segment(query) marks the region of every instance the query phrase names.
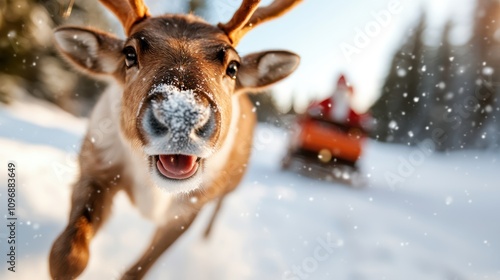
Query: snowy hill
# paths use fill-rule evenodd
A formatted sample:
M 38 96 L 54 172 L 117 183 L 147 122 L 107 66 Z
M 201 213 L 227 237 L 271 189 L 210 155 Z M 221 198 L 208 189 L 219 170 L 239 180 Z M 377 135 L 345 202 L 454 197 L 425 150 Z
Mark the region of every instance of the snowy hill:
M 500 154 L 496 152 L 461 152 L 445 156 L 402 147 L 369 142 L 362 165 L 367 174 L 368 188 L 352 189 L 339 185 L 319 182 L 280 170 L 279 163 L 287 144 L 287 132 L 261 125 L 256 132 L 253 157 L 246 177 L 238 189 L 227 198 L 210 238 L 204 241 L 202 234 L 214 205 L 209 205 L 186 234 L 166 252 L 149 273 L 146 279 L 260 279 L 490 279 L 500 279 L 500 224 L 498 216 L 500 209 Z M 21 224 L 17 230 L 18 254 L 17 273 L 8 272 L 3 260 L 0 279 L 48 279 L 47 255 L 52 242 L 65 225 L 69 209 L 70 186 L 78 172 L 75 161 L 86 121 L 74 118 L 46 104 L 30 101 L 0 108 L 0 191 L 0 214 L 6 215 L 6 167 L 9 160 L 16 161 L 19 179 L 17 211 Z M 139 255 L 148 242 L 153 230 L 152 224 L 141 218 L 123 193 L 115 198 L 114 214 L 92 242 L 90 264 L 80 279 L 116 279 Z M 0 229 L 0 250 L 5 261 L 6 231 L 5 218 Z

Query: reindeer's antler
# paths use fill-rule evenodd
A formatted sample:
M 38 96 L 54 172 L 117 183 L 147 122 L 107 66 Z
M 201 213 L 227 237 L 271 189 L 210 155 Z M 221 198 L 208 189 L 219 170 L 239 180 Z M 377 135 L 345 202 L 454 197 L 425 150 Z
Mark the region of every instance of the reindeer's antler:
M 233 45 L 237 45 L 240 39 L 249 31 L 256 26 L 260 24 L 273 19 L 279 17 L 288 11 L 304 0 L 276 0 L 266 7 L 257 8 L 261 0 L 244 0 L 229 22 L 225 23 L 219 23 L 219 27 L 228 35 Z
M 130 30 L 134 24 L 150 16 L 147 8 L 143 0 L 98 0 L 102 3 L 116 15 L 122 24 L 124 28 L 126 34 L 129 35 Z

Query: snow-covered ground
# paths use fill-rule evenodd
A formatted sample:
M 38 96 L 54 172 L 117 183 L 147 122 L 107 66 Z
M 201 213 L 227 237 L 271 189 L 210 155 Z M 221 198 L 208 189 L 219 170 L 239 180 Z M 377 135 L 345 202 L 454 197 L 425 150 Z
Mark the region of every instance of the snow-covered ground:
M 147 279 L 229 279 L 353 279 L 500 279 L 500 152 L 461 152 L 445 156 L 403 147 L 368 142 L 362 165 L 367 175 L 368 188 L 354 189 L 335 184 L 320 182 L 279 170 L 279 162 L 286 148 L 287 133 L 267 126 L 260 126 L 256 133 L 254 151 L 249 170 L 242 184 L 226 201 L 209 240 L 203 240 L 202 233 L 214 205 L 208 205 L 191 229 L 163 255 L 148 275 Z M 70 185 L 76 174 L 75 159 L 86 121 L 74 118 L 53 107 L 33 101 L 0 108 L 0 213 L 3 218 L 6 212 L 6 167 L 9 160 L 15 160 L 19 178 L 17 211 L 21 224 L 17 229 L 18 259 L 15 274 L 6 270 L 6 219 L 0 223 L 1 279 L 48 279 L 47 255 L 52 242 L 65 225 L 69 207 Z M 90 264 L 80 279 L 116 279 L 139 255 L 148 242 L 153 230 L 152 224 L 141 218 L 123 193 L 115 198 L 114 214 L 92 243 Z

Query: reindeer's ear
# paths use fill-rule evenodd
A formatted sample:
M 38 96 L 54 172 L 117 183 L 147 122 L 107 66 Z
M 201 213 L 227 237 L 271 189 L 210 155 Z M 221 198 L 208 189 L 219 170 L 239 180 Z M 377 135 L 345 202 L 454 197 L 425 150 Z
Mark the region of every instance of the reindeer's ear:
M 63 56 L 75 65 L 81 70 L 95 74 L 111 74 L 117 71 L 123 62 L 123 56 L 122 51 L 124 42 L 103 32 L 77 27 L 62 27 L 55 30 L 55 40 L 57 48 Z
M 300 61 L 300 57 L 293 53 L 286 51 L 267 51 L 265 52 L 253 53 L 242 58 L 240 67 L 237 78 L 236 90 L 239 90 L 247 88 L 252 89 L 263 88 L 283 79 L 291 74 L 298 66 Z

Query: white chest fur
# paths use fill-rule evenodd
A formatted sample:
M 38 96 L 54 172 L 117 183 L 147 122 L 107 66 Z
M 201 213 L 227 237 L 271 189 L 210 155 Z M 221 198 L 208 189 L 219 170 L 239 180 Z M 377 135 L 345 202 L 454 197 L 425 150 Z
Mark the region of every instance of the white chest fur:
M 90 120 L 89 133 L 89 137 L 95 139 L 94 144 L 101 154 L 102 158 L 109 164 L 118 163 L 123 163 L 125 176 L 131 180 L 131 194 L 136 206 L 144 217 L 149 219 L 160 225 L 166 221 L 166 215 L 169 207 L 175 194 L 169 193 L 154 185 L 148 166 L 147 157 L 134 150 L 124 138 L 120 129 L 120 103 L 122 92 L 120 87 L 115 85 L 110 87 L 100 99 L 93 112 Z M 228 135 L 220 150 L 210 157 L 207 161 L 206 167 L 204 171 L 203 183 L 210 183 L 222 168 L 227 161 L 236 137 L 238 121 L 238 116 L 240 112 L 238 97 L 234 96 L 232 102 L 232 119 Z
M 124 138 L 120 129 L 120 112 L 122 89 L 116 85 L 112 85 L 106 90 L 94 109 L 90 119 L 89 130 L 89 136 L 94 145 L 97 149 L 105 164 L 111 165 L 121 163 L 124 167 L 122 178 L 126 178 L 130 181 L 132 198 L 138 208 L 143 216 L 156 222 L 160 223 L 165 212 L 169 205 L 172 198 L 171 194 L 165 192 L 154 186 L 150 179 L 146 158 L 139 155 L 132 149 L 130 145 Z

